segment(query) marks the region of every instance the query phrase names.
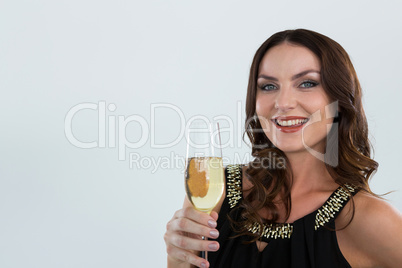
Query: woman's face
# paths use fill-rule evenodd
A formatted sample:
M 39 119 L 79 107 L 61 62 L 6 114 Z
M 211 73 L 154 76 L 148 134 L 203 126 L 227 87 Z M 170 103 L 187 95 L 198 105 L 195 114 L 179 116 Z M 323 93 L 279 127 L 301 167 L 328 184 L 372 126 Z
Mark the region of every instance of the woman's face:
M 283 43 L 268 50 L 260 63 L 257 83 L 256 106 L 256 113 L 267 137 L 277 147 L 286 153 L 304 151 L 310 148 L 321 153 L 325 152 L 326 137 L 333 121 L 334 105 L 329 105 L 330 101 L 321 84 L 320 72 L 321 64 L 315 54 L 305 47 L 291 44 Z

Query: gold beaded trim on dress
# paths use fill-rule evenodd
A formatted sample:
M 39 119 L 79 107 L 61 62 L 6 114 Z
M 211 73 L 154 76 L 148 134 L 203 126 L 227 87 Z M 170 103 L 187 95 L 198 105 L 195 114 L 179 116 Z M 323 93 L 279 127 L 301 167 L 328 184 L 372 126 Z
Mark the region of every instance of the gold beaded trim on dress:
M 240 179 L 241 171 L 241 165 L 228 165 L 227 168 L 227 196 L 229 200 L 229 204 L 230 208 L 234 208 L 238 203 L 242 197 L 241 178 Z
M 356 189 L 346 183 L 343 186 L 338 188 L 322 207 L 316 212 L 315 229 L 316 230 L 323 226 L 336 216 L 334 215 L 343 207 L 343 203 L 347 201 L 356 190 Z M 230 208 L 234 208 L 239 202 L 242 197 L 241 178 L 240 178 L 242 166 L 240 165 L 229 165 L 227 168 L 227 196 L 229 200 L 229 204 Z M 263 224 L 262 231 L 260 223 L 254 223 L 253 225 L 248 227 L 248 231 L 252 233 L 260 233 L 261 237 L 277 239 L 278 238 L 290 238 L 293 232 L 293 223 L 265 224 Z
M 229 165 L 227 168 L 227 196 L 229 200 L 229 204 L 230 208 L 234 208 L 238 203 L 242 197 L 241 177 L 241 173 L 242 165 Z M 270 238 L 290 238 L 293 231 L 293 225 L 289 223 L 285 224 L 269 224 L 263 225 L 262 231 L 260 231 L 260 224 L 255 223 L 247 229 L 253 233 L 257 232 L 261 233 L 261 237 Z
M 349 200 L 351 193 L 355 193 L 356 189 L 347 184 L 346 184 L 341 187 L 339 187 L 324 205 L 317 211 L 316 215 L 315 226 L 315 231 L 327 223 L 334 218 L 336 213 L 339 212 L 342 207 L 344 202 Z M 255 223 L 247 229 L 253 233 L 260 233 L 261 237 L 277 239 L 278 238 L 290 238 L 293 231 L 293 224 L 289 223 L 275 224 L 264 224 L 261 232 L 261 226 L 259 223 Z
M 248 231 L 255 234 L 256 233 L 260 233 L 260 237 L 264 237 L 268 239 L 271 238 L 275 239 L 280 238 L 290 238 L 292 233 L 293 233 L 293 226 L 291 223 L 275 224 L 264 224 L 261 232 L 261 225 L 258 223 L 254 223 L 253 225 L 248 228 Z
M 315 225 L 315 230 L 316 230 L 323 226 L 335 217 L 336 212 L 339 212 L 342 207 L 343 207 L 343 203 L 349 199 L 352 193 L 353 193 L 357 190 L 351 186 L 345 183 L 342 187 L 340 187 L 335 191 L 333 196 L 320 208 L 316 214 Z

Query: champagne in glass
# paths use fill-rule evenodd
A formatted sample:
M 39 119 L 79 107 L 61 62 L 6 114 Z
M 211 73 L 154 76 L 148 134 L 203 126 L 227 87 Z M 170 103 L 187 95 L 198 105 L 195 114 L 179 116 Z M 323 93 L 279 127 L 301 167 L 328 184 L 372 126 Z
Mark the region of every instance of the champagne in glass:
M 224 173 L 221 149 L 221 144 L 219 128 L 219 124 L 213 124 L 207 123 L 201 124 L 200 123 L 191 125 L 192 127 L 187 130 L 187 156 L 186 161 L 185 184 L 186 193 L 189 200 L 197 210 L 210 214 L 221 198 L 224 190 Z M 207 253 L 202 251 L 202 257 L 207 259 Z
M 224 188 L 224 179 L 222 157 L 192 157 L 187 160 L 188 161 L 186 176 L 186 192 L 190 201 L 197 210 L 210 214 L 212 210 L 218 203 L 222 195 Z

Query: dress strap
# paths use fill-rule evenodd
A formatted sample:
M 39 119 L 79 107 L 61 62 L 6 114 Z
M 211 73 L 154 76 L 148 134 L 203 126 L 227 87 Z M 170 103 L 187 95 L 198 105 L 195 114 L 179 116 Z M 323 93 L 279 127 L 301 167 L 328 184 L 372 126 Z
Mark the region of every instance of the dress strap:
M 315 230 L 317 230 L 329 222 L 337 217 L 343 208 L 345 204 L 349 201 L 349 199 L 357 193 L 358 189 L 348 184 L 344 184 L 336 189 L 321 208 L 317 210 L 315 220 Z
M 239 202 L 242 198 L 242 165 L 228 165 L 225 170 L 226 176 L 226 189 L 228 201 L 230 209 L 234 208 Z

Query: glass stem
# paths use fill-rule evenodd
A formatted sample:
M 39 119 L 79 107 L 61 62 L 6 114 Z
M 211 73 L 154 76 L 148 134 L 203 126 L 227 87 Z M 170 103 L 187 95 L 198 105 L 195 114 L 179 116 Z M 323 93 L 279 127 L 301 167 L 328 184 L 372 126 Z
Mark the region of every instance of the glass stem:
M 201 257 L 206 260 L 208 260 L 208 251 L 202 251 L 201 253 Z M 204 236 L 202 236 L 202 240 L 208 240 L 208 238 Z

